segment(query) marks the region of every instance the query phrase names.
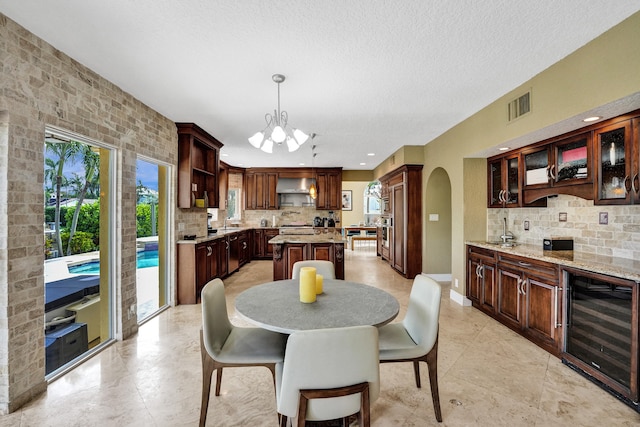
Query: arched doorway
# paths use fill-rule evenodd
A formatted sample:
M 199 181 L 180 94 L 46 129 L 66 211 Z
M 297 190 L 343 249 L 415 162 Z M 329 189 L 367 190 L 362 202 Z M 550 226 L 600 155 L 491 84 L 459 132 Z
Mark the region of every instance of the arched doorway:
M 451 184 L 447 172 L 442 168 L 435 168 L 428 178 L 426 187 L 425 214 L 424 220 L 426 241 L 425 250 L 424 271 L 437 280 L 446 281 L 451 279 L 451 269 L 452 259 L 451 255 L 452 241 L 451 200 Z

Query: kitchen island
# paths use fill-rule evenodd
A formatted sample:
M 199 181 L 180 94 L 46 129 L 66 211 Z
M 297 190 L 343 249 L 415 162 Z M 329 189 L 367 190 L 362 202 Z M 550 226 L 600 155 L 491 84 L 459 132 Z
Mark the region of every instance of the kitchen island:
M 334 231 L 326 232 L 321 232 L 318 234 L 293 234 L 285 235 L 281 234 L 269 240 L 269 244 L 273 245 L 273 280 L 283 280 L 291 278 L 292 267 L 295 262 L 305 260 L 327 260 L 333 262 L 335 269 L 336 279 L 344 279 L 344 247 L 346 241 L 340 233 Z

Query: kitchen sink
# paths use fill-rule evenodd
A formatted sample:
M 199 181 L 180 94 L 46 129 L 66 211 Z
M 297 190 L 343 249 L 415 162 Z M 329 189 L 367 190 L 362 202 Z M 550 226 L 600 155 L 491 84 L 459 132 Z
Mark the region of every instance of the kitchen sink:
M 514 242 L 491 241 L 487 241 L 486 243 L 491 245 L 498 246 L 502 248 L 510 248 L 518 246 L 518 243 Z

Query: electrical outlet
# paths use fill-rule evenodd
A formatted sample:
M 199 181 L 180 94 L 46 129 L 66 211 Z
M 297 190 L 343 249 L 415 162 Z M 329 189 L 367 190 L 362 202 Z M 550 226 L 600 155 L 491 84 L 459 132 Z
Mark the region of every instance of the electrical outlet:
M 455 289 L 456 288 L 460 287 L 459 286 L 459 282 L 457 278 L 456 278 L 454 282 Z
M 185 224 L 181 222 L 182 223 L 178 223 L 178 231 L 184 231 L 185 225 Z

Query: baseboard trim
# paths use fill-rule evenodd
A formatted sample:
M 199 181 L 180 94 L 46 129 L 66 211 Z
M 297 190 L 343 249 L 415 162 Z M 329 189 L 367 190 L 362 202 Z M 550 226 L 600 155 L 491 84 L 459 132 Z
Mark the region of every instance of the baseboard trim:
M 451 279 L 451 274 L 435 274 L 421 273 L 430 277 L 438 282 L 451 282 L 452 278 Z
M 450 291 L 450 299 L 462 306 L 471 306 L 472 304 L 471 300 L 470 300 L 463 295 L 460 294 L 452 289 Z

